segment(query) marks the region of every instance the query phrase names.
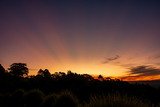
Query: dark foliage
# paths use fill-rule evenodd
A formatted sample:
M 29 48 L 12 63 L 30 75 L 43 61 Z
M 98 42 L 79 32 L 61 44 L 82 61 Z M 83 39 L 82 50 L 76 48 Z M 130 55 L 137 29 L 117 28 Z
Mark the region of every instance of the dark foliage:
M 20 89 L 16 90 L 11 96 L 11 100 L 10 104 L 14 107 L 23 107 L 24 105 L 23 97 L 24 95 L 24 91 Z
M 24 103 L 25 107 L 40 107 L 43 101 L 43 97 L 44 95 L 42 94 L 44 93 L 39 90 L 33 90 L 31 91 L 30 91 L 24 95 Z
M 4 75 L 5 74 L 5 70 L 3 66 L 0 64 L 0 76 Z
M 74 96 L 72 96 L 74 95 L 69 92 L 64 92 L 60 94 L 56 102 L 55 103 L 55 107 L 66 107 L 64 106 L 69 107 L 77 107 L 78 105 L 78 101 L 76 97 Z
M 56 104 L 57 98 L 58 98 L 56 94 L 53 94 L 46 96 L 42 104 L 42 107 L 55 107 L 55 102 Z
M 28 70 L 27 65 L 24 63 L 12 63 L 14 64 L 10 65 L 10 69 L 9 67 L 8 69 L 10 73 L 11 74 L 15 76 L 19 76 L 24 77 L 22 76 L 27 76 L 29 71 Z

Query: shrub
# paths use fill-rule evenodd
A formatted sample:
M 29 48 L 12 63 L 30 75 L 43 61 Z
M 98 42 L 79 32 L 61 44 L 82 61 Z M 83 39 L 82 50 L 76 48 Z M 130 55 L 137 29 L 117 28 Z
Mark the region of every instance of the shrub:
M 24 106 L 23 102 L 24 90 L 20 89 L 16 90 L 13 94 L 12 92 L 11 98 L 11 102 L 12 106 L 16 107 L 20 107 Z
M 55 104 L 55 107 L 77 107 L 78 103 L 78 99 L 70 92 L 69 91 L 65 91 L 63 92 L 59 95 L 57 100 Z
M 145 103 L 141 100 L 135 97 L 129 97 L 125 95 L 123 96 L 116 94 L 115 95 L 101 96 L 97 97 L 99 96 L 92 96 L 90 99 L 90 101 L 87 105 L 87 103 L 81 107 L 152 107 L 152 105 L 149 105 L 151 104 L 145 102 Z
M 42 105 L 42 107 L 54 107 L 57 99 L 57 95 L 53 94 L 46 96 Z
M 37 90 L 32 90 L 30 91 L 24 95 L 24 99 L 25 107 L 37 107 L 41 106 L 41 105 L 43 101 L 43 96 L 44 96 L 42 92 L 43 91 Z
M 0 107 L 11 107 L 11 96 L 8 94 L 3 94 L 5 95 L 0 95 Z

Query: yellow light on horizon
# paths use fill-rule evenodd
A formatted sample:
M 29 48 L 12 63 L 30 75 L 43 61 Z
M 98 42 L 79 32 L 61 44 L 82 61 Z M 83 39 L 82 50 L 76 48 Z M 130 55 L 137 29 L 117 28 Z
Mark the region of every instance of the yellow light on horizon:
M 58 65 L 53 68 L 54 67 L 48 66 L 47 68 L 41 67 L 31 70 L 30 71 L 30 75 L 36 75 L 36 74 L 38 70 L 38 69 L 42 68 L 43 69 L 50 69 L 48 70 L 52 73 L 57 72 L 68 72 L 66 71 L 71 70 L 73 72 L 75 72 L 79 74 L 84 74 L 95 75 L 93 76 L 97 75 L 101 75 L 107 77 L 117 77 L 126 75 L 126 71 L 128 70 L 120 66 L 116 66 L 111 64 L 106 65 L 100 64 L 95 64 L 91 63 L 93 64 L 83 63 L 76 63 L 74 64 Z

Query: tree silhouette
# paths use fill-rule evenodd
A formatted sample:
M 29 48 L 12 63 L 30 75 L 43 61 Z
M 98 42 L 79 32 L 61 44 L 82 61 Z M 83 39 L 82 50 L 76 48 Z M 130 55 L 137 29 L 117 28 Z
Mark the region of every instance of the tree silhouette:
M 42 75 L 44 71 L 42 69 L 39 69 L 38 73 L 37 71 L 37 75 Z
M 51 74 L 48 69 L 43 70 L 41 69 L 40 69 L 37 74 L 38 75 L 39 75 L 43 77 L 50 77 L 51 75 Z
M 104 79 L 102 75 L 99 75 L 98 78 L 98 80 L 103 81 Z
M 83 78 L 85 78 L 89 81 L 95 80 L 94 79 L 91 75 L 87 74 L 82 74 Z
M 10 68 L 8 68 L 10 74 L 14 75 L 15 76 L 23 77 L 28 75 L 29 71 L 27 67 L 27 64 L 23 63 L 14 63 L 10 65 Z
M 0 76 L 4 75 L 5 74 L 5 70 L 3 66 L 0 64 Z

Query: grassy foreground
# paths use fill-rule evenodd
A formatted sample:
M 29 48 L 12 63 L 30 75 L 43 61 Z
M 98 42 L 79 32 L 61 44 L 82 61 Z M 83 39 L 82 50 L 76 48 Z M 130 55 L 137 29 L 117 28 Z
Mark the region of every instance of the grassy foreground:
M 13 107 L 11 106 L 20 107 L 160 107 L 159 105 L 154 105 L 147 101 L 145 101 L 142 99 L 125 95 L 115 94 L 105 95 L 91 96 L 89 100 L 87 101 L 79 101 L 79 99 L 73 94 L 69 91 L 63 91 L 59 93 L 55 93 L 47 95 L 44 95 L 42 91 L 38 90 L 33 90 L 26 92 L 25 92 L 22 90 L 17 90 L 17 91 L 9 95 L 1 95 L 0 98 L 0 107 Z

